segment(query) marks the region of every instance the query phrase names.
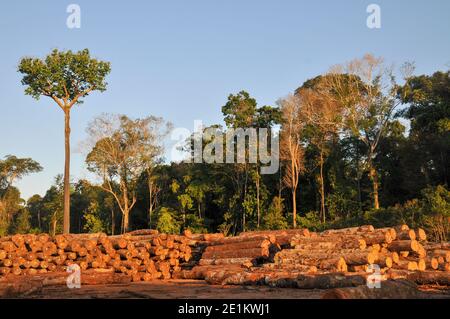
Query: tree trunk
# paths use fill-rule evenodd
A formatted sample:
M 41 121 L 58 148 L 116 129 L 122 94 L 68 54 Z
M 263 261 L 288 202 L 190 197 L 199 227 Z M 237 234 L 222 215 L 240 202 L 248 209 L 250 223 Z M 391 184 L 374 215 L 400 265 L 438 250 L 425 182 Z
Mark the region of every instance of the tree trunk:
M 123 178 L 122 185 L 123 183 L 123 211 L 122 209 L 123 215 L 123 233 L 125 233 L 129 231 L 129 214 L 130 212 L 128 194 L 128 190 L 126 182 L 126 178 Z
M 55 213 L 52 223 L 52 236 L 55 236 L 56 234 L 57 218 L 56 214 Z
M 245 162 L 244 166 L 245 174 L 244 193 L 244 198 L 243 203 L 245 202 L 247 193 L 247 186 L 248 176 L 247 165 Z M 245 207 L 241 207 L 243 208 L 242 221 L 242 231 L 245 232 L 246 230 L 246 214 Z
M 279 183 L 278 196 L 281 202 L 282 194 L 282 170 L 280 167 L 279 172 Z
M 323 155 L 323 151 L 321 151 L 320 154 L 320 189 L 321 201 L 321 205 L 320 209 L 323 223 L 325 223 L 326 219 L 325 214 L 325 194 L 324 183 L 323 168 L 324 164 Z
M 115 235 L 115 221 L 114 208 L 112 208 L 111 211 L 111 218 L 112 216 L 111 225 L 111 234 L 114 235 Z
M 64 211 L 63 232 L 66 234 L 70 233 L 70 131 L 71 133 L 70 124 L 70 109 L 66 109 L 65 112 L 65 157 L 64 180 Z
M 358 173 L 357 180 L 357 185 L 358 201 L 359 207 L 362 211 L 362 202 L 361 185 L 361 180 L 359 176 L 359 175 Z
M 378 190 L 379 186 L 378 175 L 375 168 L 372 165 L 370 168 L 370 176 L 372 180 L 373 186 L 373 195 L 374 205 L 374 209 L 378 210 L 379 208 L 379 195 Z
M 149 208 L 149 229 L 151 229 L 152 225 L 152 220 L 153 210 L 153 206 L 152 204 Z
M 125 233 L 129 231 L 129 213 L 128 209 L 125 209 L 123 215 L 124 220 L 123 223 L 123 233 Z
M 150 180 L 150 176 L 148 176 L 149 180 L 148 182 L 149 196 L 149 228 L 150 230 L 152 225 L 152 221 L 153 203 L 153 184 Z
M 256 197 L 257 203 L 257 228 L 261 227 L 260 226 L 260 217 L 261 219 L 260 212 L 260 176 L 258 171 L 257 170 L 256 185 L 256 191 L 257 199 Z
M 337 288 L 332 290 L 328 290 L 322 295 L 322 299 L 417 299 L 424 298 L 424 294 L 420 291 L 414 283 L 404 280 L 399 280 L 397 281 L 382 281 L 380 289 L 372 289 L 363 284 L 356 287 Z
M 357 183 L 358 201 L 360 210 L 362 211 L 362 200 L 361 181 L 361 175 L 360 162 L 359 158 L 360 158 L 358 147 L 357 145 L 355 146 L 356 152 L 356 173 Z
M 297 212 L 296 195 L 296 187 L 293 187 L 292 190 L 293 213 L 293 228 L 296 228 L 297 225 L 296 220 Z
M 39 210 L 37 215 L 39 216 L 37 216 L 38 222 L 38 228 L 41 230 L 42 229 L 41 224 L 41 219 L 40 210 Z

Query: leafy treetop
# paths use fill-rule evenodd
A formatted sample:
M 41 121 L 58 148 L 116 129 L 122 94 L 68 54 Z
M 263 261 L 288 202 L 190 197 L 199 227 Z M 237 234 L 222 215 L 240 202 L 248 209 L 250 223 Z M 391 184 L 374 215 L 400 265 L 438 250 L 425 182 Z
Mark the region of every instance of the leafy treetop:
M 43 60 L 38 58 L 23 58 L 19 64 L 18 71 L 23 74 L 22 84 L 26 86 L 25 93 L 38 100 L 41 95 L 49 97 L 56 101 L 61 108 L 69 108 L 76 104 L 82 104 L 81 98 L 87 95 L 92 91 L 97 90 L 102 92 L 106 90 L 107 82 L 105 82 L 105 77 L 110 71 L 110 63 L 91 58 L 88 48 L 75 53 L 69 50 L 64 52 L 56 49 Z

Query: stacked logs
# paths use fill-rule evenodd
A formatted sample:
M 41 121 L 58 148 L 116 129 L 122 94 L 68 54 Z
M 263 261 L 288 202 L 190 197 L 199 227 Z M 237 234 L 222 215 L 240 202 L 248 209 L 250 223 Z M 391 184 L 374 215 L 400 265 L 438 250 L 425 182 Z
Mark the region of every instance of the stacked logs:
M 200 258 L 193 267 L 186 268 L 182 272 L 178 273 L 176 277 L 182 279 L 207 279 L 216 275 L 216 271 L 223 272 L 238 272 L 245 268 L 249 268 L 268 260 L 274 255 L 278 248 L 274 243 L 275 241 L 274 236 L 258 235 L 246 236 L 228 237 L 218 236 L 197 238 L 204 240 L 197 242 L 197 249 L 201 246 L 201 253 Z
M 449 271 L 448 259 L 450 252 L 441 246 L 425 246 L 426 234 L 421 228 L 416 231 L 404 225 L 393 228 L 384 228 L 376 229 L 371 225 L 364 226 L 333 230 L 328 230 L 313 236 L 295 235 L 291 242 L 292 249 L 284 249 L 275 255 L 275 266 L 286 269 L 307 269 L 311 271 L 312 267 L 317 267 L 318 271 L 333 272 L 354 272 L 367 271 L 369 265 L 374 264 L 378 265 L 383 273 L 392 268 L 413 271 L 418 270 L 423 271 L 427 269 Z
M 154 230 L 140 230 L 118 236 L 107 236 L 103 233 L 91 234 L 83 234 L 57 235 L 52 237 L 47 234 L 28 234 L 24 235 L 18 234 L 8 237 L 0 238 L 0 276 L 13 275 L 37 275 L 49 273 L 58 273 L 65 272 L 70 265 L 77 264 L 80 268 L 82 273 L 92 269 L 105 270 L 111 270 L 111 274 L 116 273 L 125 274 L 135 281 L 158 279 L 168 279 L 181 270 L 180 264 L 188 261 L 191 257 L 191 240 L 184 236 L 161 234 Z
M 196 239 L 204 239 L 198 243 L 200 246 L 203 242 L 204 247 L 199 264 L 200 266 L 223 265 L 243 265 L 248 267 L 265 263 L 272 260 L 275 253 L 290 244 L 292 238 L 297 235 L 306 236 L 310 236 L 308 229 L 291 229 L 289 230 L 259 231 L 243 232 L 239 236 L 226 238 L 221 234 L 210 234 L 207 238 L 206 235 L 201 235 Z
M 256 237 L 265 236 L 270 237 L 275 244 L 279 246 L 281 249 L 285 248 L 289 248 L 291 243 L 292 238 L 297 235 L 307 237 L 312 236 L 308 229 L 304 228 L 299 229 L 295 229 L 277 230 L 253 231 L 240 233 L 238 237 L 247 238 L 252 238 Z
M 107 236 L 102 233 L 94 234 L 60 235 L 52 237 L 46 234 L 35 235 L 31 234 L 0 238 L 0 278 L 12 275 L 30 275 L 47 278 L 46 282 L 63 282 L 65 269 L 73 264 L 77 264 L 90 280 L 100 280 L 96 272 L 102 272 L 102 282 L 110 283 L 119 280 L 147 281 L 154 279 L 203 279 L 212 284 L 233 284 L 237 285 L 260 284 L 278 287 L 317 288 L 333 288 L 363 285 L 373 264 L 378 265 L 384 279 L 406 279 L 421 284 L 437 283 L 449 286 L 450 278 L 450 247 L 449 243 L 433 244 L 427 242 L 425 232 L 420 229 L 415 230 L 403 225 L 397 227 L 376 229 L 371 225 L 357 227 L 328 230 L 320 233 L 310 232 L 305 229 L 247 232 L 235 237 L 226 237 L 222 234 L 193 234 L 187 231 L 182 235 L 159 234 L 156 230 L 140 230 L 117 236 Z
M 298 235 L 294 236 L 291 242 L 291 249 L 285 249 L 276 254 L 274 260 L 277 267 L 284 269 L 303 269 L 309 272 L 316 270 L 323 272 L 346 272 L 353 269 L 358 269 L 358 266 L 372 264 L 376 261 L 380 261 L 389 265 L 393 262 L 384 254 L 379 254 L 379 249 L 381 245 L 392 241 L 394 236 L 392 229 L 380 229 L 376 230 L 371 226 L 356 227 L 336 230 L 329 230 L 318 234 L 314 233 L 308 236 L 302 235 Z
M 198 265 L 204 266 L 209 265 L 221 265 L 238 264 L 243 265 L 247 264 L 251 265 L 260 263 L 264 260 L 269 259 L 271 254 L 274 250 L 274 238 L 272 237 L 261 235 L 247 237 L 243 236 L 226 238 L 210 242 L 204 251 Z
M 384 228 L 376 229 L 370 225 L 357 227 L 328 230 L 321 233 L 317 233 L 300 230 L 290 230 L 267 232 L 249 232 L 233 238 L 224 238 L 208 243 L 197 266 L 188 271 L 182 271 L 179 278 L 192 279 L 203 279 L 212 284 L 232 284 L 236 285 L 261 284 L 278 287 L 317 288 L 331 288 L 363 285 L 372 271 L 380 270 L 381 279 L 406 279 L 419 283 L 438 283 L 448 285 L 450 278 L 448 260 L 450 250 L 448 244 L 430 244 L 426 242 L 426 233 L 421 229 L 413 230 L 404 225 L 392 228 Z M 283 249 L 286 245 L 277 243 L 277 237 L 284 241 L 287 234 L 290 238 L 290 247 Z M 267 247 L 276 247 L 274 257 L 268 258 Z

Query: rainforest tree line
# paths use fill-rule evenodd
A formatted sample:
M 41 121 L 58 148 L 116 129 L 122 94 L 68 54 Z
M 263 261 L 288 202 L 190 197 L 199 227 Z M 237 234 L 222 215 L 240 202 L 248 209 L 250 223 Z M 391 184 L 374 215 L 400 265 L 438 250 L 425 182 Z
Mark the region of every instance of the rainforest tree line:
M 235 128 L 267 128 L 279 136 L 280 169 L 275 174 L 261 174 L 260 163 L 209 163 L 165 162 L 163 140 L 171 131 L 171 122 L 152 116 L 136 119 L 123 115 L 103 114 L 94 119 L 87 128 L 88 138 L 84 143 L 87 168 L 97 176 L 96 180 L 69 180 L 67 160 L 65 175 L 59 175 L 44 196 L 35 195 L 24 201 L 14 183 L 19 179 L 42 170 L 40 164 L 30 159 L 9 155 L 0 160 L 0 235 L 18 232 L 68 232 L 102 232 L 116 234 L 139 228 L 155 228 L 163 232 L 178 233 L 186 229 L 196 232 L 223 232 L 229 236 L 245 230 L 305 227 L 316 230 L 372 223 L 376 226 L 387 226 L 402 223 L 426 228 L 435 240 L 448 240 L 450 233 L 450 86 L 449 71 L 439 71 L 429 75 L 414 75 L 413 64 L 405 64 L 398 70 L 388 66 L 382 59 L 369 55 L 331 68 L 327 73 L 308 80 L 273 106 L 261 105 L 246 91 L 230 94 L 217 109 L 223 113 L 224 125 L 216 124 L 204 128 L 202 147 L 206 148 L 211 140 L 211 132 L 224 133 Z M 93 91 L 104 91 L 107 85 L 105 79 L 110 70 L 109 63 L 91 58 L 87 49 L 76 53 L 54 51 L 44 60 L 26 58 L 19 65 L 26 94 L 50 97 L 66 113 L 66 160 L 69 155 L 70 109 Z M 193 152 L 193 141 L 199 137 L 193 134 L 182 149 L 188 154 Z M 248 155 L 249 141 L 243 154 Z

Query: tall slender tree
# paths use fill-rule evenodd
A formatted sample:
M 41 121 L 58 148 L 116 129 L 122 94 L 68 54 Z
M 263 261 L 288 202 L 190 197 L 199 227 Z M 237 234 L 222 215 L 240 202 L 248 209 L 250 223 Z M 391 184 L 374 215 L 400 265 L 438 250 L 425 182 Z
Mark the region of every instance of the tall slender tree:
M 45 96 L 50 98 L 61 108 L 64 113 L 65 123 L 65 157 L 64 180 L 64 225 L 63 229 L 64 233 L 70 233 L 70 135 L 71 131 L 70 124 L 70 113 L 73 106 L 79 104 L 84 103 L 82 99 L 94 91 L 105 92 L 107 84 L 104 79 L 110 71 L 110 63 L 101 61 L 91 57 L 88 48 L 75 53 L 71 51 L 59 51 L 55 49 L 44 59 L 24 57 L 19 64 L 18 71 L 24 75 L 22 79 L 22 84 L 26 86 L 25 93 L 36 99 Z
M 324 79 L 332 90 L 337 101 L 344 107 L 345 122 L 349 133 L 363 142 L 367 149 L 363 165 L 372 183 L 372 196 L 374 209 L 379 209 L 379 190 L 380 184 L 378 171 L 374 160 L 376 156 L 381 139 L 386 135 L 388 126 L 394 115 L 395 110 L 401 101 L 398 96 L 399 88 L 392 67 L 386 65 L 382 58 L 376 57 L 370 54 L 366 54 L 360 59 L 355 59 L 345 64 L 333 67 Z M 405 67 L 402 74 L 406 79 L 412 71 L 411 67 Z
M 297 191 L 300 175 L 304 168 L 303 157 L 304 159 L 304 149 L 302 144 L 304 125 L 306 124 L 302 121 L 301 110 L 301 103 L 299 95 L 290 95 L 279 102 L 282 114 L 282 124 L 280 150 L 280 159 L 286 162 L 285 167 L 285 171 L 283 177 L 283 182 L 291 191 L 292 201 L 293 227 L 296 228 L 297 218 Z
M 300 98 L 302 107 L 301 110 L 301 116 L 306 126 L 307 136 L 308 143 L 318 150 L 317 162 L 319 167 L 319 173 L 318 177 L 319 183 L 320 205 L 320 214 L 323 224 L 326 220 L 325 196 L 325 177 L 324 168 L 327 157 L 331 151 L 330 143 L 336 138 L 342 126 L 342 111 L 341 104 L 337 102 L 334 96 L 333 88 L 328 87 L 322 75 L 306 82 L 297 92 Z

